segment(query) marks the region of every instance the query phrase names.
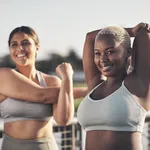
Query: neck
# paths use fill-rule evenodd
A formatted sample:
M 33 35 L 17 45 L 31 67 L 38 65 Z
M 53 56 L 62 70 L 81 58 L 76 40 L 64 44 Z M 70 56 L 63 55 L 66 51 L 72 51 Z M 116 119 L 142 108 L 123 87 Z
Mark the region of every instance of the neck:
M 18 71 L 19 72 L 28 78 L 32 80 L 35 80 L 36 78 L 36 69 L 34 65 L 29 65 L 27 66 L 16 66 L 16 67 Z
M 123 74 L 122 76 L 112 77 L 107 77 L 107 78 L 106 82 L 110 85 L 113 85 L 122 83 L 125 78 L 127 74 Z

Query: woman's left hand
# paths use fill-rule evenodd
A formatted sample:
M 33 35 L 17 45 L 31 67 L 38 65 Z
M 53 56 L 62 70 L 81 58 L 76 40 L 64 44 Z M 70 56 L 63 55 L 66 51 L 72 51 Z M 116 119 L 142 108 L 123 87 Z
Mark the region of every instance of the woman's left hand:
M 146 23 L 142 23 L 144 22 L 137 24 L 136 26 L 132 28 L 132 31 L 134 38 L 138 32 L 143 28 L 150 32 L 150 25 Z
M 56 73 L 62 78 L 60 79 L 67 79 L 72 78 L 74 72 L 70 63 L 63 63 L 59 65 L 58 65 L 56 69 Z

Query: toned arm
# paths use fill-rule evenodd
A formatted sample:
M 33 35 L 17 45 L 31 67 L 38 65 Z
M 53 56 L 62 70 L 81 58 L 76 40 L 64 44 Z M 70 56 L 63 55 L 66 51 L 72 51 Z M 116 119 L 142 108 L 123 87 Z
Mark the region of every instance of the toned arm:
M 88 86 L 88 90 L 89 90 L 93 89 L 96 85 L 103 81 L 104 77 L 102 76 L 100 72 L 97 68 L 94 62 L 94 46 L 95 38 L 98 33 L 101 29 L 100 29 L 98 30 L 97 30 L 87 33 L 84 45 L 83 54 L 83 66 L 85 74 L 87 86 Z M 135 37 L 137 32 L 139 32 L 143 26 L 141 23 L 137 25 L 133 28 L 124 28 L 128 33 L 130 36 L 131 37 Z M 133 66 L 135 62 L 134 57 L 135 54 L 133 50 L 132 56 L 133 56 L 130 62 L 130 65 Z
M 81 98 L 82 98 L 86 96 L 88 92 L 88 88 L 86 87 L 76 87 L 72 89 L 74 90 L 73 91 L 74 99 Z
M 150 32 L 143 28 L 143 29 L 140 30 L 137 34 L 134 41 L 133 45 L 133 49 L 135 52 L 135 72 L 138 78 L 143 81 L 145 82 L 146 81 L 148 85 L 150 82 Z
M 19 73 L 12 69 L 6 68 L 1 68 L 0 71 L 0 93 L 5 96 L 8 97 L 14 98 L 22 100 L 25 100 L 33 102 L 48 103 L 54 103 L 58 102 L 56 100 L 58 96 L 59 91 L 59 87 L 44 88 L 38 85 L 27 78 Z M 55 98 L 55 102 L 54 100 Z
M 98 84 L 102 81 L 102 76 L 100 72 L 97 68 L 94 62 L 94 46 L 95 38 L 97 34 L 100 30 L 96 30 L 96 31 L 89 32 L 86 36 L 86 37 L 83 50 L 83 67 L 85 75 L 86 81 L 88 87 L 88 91 L 90 91 L 92 89 Z
M 56 68 L 56 72 L 60 75 L 61 79 L 61 83 L 60 90 L 58 98 L 58 103 L 53 105 L 53 115 L 56 121 L 59 125 L 65 125 L 69 124 L 74 115 L 74 105 L 73 88 L 73 82 L 72 78 L 73 72 L 71 65 L 67 63 L 63 63 L 65 64 L 60 65 Z

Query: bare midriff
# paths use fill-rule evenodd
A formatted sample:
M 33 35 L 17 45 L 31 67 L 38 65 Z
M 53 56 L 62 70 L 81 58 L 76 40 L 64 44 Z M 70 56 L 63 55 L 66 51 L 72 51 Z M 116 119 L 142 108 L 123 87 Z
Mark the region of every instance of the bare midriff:
M 86 134 L 86 141 L 85 150 L 142 150 L 142 140 L 141 136 L 142 136 L 140 132 L 136 132 L 114 131 L 97 131 L 93 130 L 95 131 L 88 131 Z
M 47 121 L 31 120 L 25 120 L 21 121 L 16 121 L 12 122 L 4 123 L 4 133 L 5 133 L 11 137 L 18 139 L 26 139 L 31 140 L 40 138 L 51 137 L 49 138 L 53 137 L 52 130 L 52 123 Z

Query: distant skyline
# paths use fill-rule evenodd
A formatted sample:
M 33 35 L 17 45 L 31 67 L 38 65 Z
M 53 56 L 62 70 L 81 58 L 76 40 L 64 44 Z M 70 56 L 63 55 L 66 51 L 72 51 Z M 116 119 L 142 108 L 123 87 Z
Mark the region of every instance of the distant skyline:
M 41 47 L 38 55 L 38 59 L 42 59 L 46 58 L 48 54 L 53 52 L 57 53 L 61 55 L 67 55 L 68 50 L 72 48 L 76 50 L 77 54 L 81 57 L 85 36 L 87 32 L 110 25 L 120 25 L 124 27 L 131 27 L 135 25 L 140 22 L 145 22 L 150 23 L 150 0 L 144 0 L 146 1 L 138 0 L 134 0 L 130 1 L 128 0 L 124 1 L 116 0 L 111 1 L 109 0 L 78 0 L 74 1 L 68 0 L 27 0 L 23 1 L 19 0 L 0 0 L 0 40 L 1 50 L 0 56 L 10 53 L 9 52 L 7 44 L 9 33 L 15 28 L 19 26 L 24 25 L 31 26 L 38 34 L 40 39 Z

